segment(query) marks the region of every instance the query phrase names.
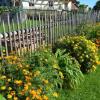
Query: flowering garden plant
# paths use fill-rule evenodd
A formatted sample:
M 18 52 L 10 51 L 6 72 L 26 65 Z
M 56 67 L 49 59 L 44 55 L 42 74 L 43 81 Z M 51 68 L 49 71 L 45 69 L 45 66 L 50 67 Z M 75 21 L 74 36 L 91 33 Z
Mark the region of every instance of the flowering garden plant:
M 8 100 L 48 100 L 50 95 L 51 95 L 52 98 L 58 97 L 58 95 L 57 91 L 59 90 L 59 86 L 61 86 L 63 80 L 62 79 L 62 74 L 58 74 L 62 72 L 58 71 L 59 67 L 56 60 L 52 56 L 49 52 L 40 52 L 39 50 L 39 54 L 35 52 L 32 56 L 31 58 L 25 59 L 22 57 L 12 56 L 4 57 L 6 58 L 2 59 L 1 58 L 2 62 L 0 65 L 0 93 Z M 44 53 L 44 57 L 43 55 Z M 41 58 L 40 56 L 41 54 Z

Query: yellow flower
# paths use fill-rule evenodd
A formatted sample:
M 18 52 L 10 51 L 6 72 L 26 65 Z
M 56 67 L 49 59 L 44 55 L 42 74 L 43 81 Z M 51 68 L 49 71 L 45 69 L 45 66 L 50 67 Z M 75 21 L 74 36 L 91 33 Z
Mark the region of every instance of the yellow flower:
M 31 90 L 30 93 L 32 95 L 36 95 L 36 91 L 35 90 Z
M 46 84 L 50 83 L 48 81 L 48 80 L 43 79 L 43 82 Z
M 54 63 L 53 68 L 58 69 L 59 68 L 57 64 L 55 64 Z
M 12 97 L 11 93 L 10 95 L 9 93 L 7 96 L 8 99 L 11 99 Z
M 58 97 L 58 93 L 54 92 L 53 95 L 54 97 Z
M 99 65 L 100 63 L 100 61 L 97 61 L 96 64 Z
M 43 100 L 48 100 L 48 97 L 45 95 L 43 95 Z
M 36 71 L 34 74 L 34 78 L 35 77 L 40 75 L 40 71 Z
M 3 77 L 2 75 L 0 79 L 6 79 L 6 76 L 3 75 Z
M 11 88 L 10 86 L 8 89 L 9 91 L 13 89 Z
M 1 90 L 5 90 L 6 88 L 6 86 L 1 86 Z
M 14 97 L 14 100 L 18 100 L 18 97 Z
M 26 97 L 26 100 L 31 100 L 30 97 Z
M 15 80 L 14 83 L 18 85 L 22 85 L 23 82 L 20 80 Z
M 30 81 L 31 79 L 31 77 L 27 76 L 25 76 L 26 81 Z
M 27 91 L 29 87 L 26 83 L 24 86 L 24 90 Z
M 11 82 L 11 79 L 8 79 L 8 82 Z
M 64 77 L 62 72 L 59 72 L 59 74 L 62 80 L 63 78 L 64 80 Z
M 41 89 L 38 89 L 37 92 L 37 94 L 40 94 L 42 92 Z
M 15 56 L 13 56 L 13 60 L 17 60 L 17 57 Z

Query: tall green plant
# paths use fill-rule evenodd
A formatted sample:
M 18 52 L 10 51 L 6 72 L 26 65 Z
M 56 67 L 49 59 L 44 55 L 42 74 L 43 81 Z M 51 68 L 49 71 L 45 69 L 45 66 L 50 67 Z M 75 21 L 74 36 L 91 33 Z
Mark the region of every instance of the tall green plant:
M 63 85 L 65 89 L 65 87 L 69 88 L 74 89 L 78 87 L 83 79 L 83 75 L 81 71 L 80 70 L 80 66 L 78 62 L 73 58 L 70 56 L 68 55 L 70 54 L 66 54 L 65 51 L 61 51 L 59 48 L 56 53 L 55 52 L 56 57 L 58 60 L 59 65 L 64 76 L 64 81 Z

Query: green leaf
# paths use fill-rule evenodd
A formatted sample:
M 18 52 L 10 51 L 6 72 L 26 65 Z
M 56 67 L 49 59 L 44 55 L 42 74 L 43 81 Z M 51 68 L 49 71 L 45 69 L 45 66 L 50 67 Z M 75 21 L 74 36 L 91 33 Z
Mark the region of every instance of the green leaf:
M 0 100 L 6 100 L 1 94 L 0 95 Z

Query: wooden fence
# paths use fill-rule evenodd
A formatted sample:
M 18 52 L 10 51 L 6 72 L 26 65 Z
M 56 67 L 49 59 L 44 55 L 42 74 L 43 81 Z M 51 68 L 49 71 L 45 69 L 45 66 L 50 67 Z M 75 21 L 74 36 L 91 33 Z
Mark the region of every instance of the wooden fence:
M 69 12 L 67 11 L 45 10 L 46 11 L 33 9 L 32 10 L 28 10 L 22 11 L 15 13 L 8 12 L 1 15 L 0 16 L 0 56 L 2 57 L 7 56 L 13 51 L 18 54 L 21 55 L 25 52 L 29 51 L 32 52 L 38 48 L 42 45 L 44 45 L 48 46 L 49 44 L 53 45 L 57 40 L 59 38 L 60 38 L 65 35 L 70 34 L 76 34 L 77 32 L 76 30 L 77 26 L 84 24 L 95 24 L 96 22 L 100 22 L 100 12 L 94 11 L 82 13 L 80 12 Z M 3 53 L 5 50 L 5 56 L 4 53 Z

